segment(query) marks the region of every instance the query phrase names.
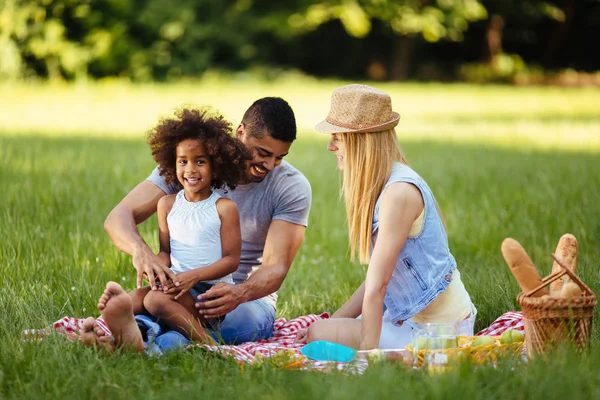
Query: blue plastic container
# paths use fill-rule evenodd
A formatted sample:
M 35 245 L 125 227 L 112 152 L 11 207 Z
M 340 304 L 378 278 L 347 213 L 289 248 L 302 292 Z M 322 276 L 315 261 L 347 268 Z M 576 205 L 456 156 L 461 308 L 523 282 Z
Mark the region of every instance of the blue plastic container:
M 320 361 L 349 362 L 355 358 L 357 354 L 356 350 L 343 345 L 331 342 L 321 340 L 319 341 L 315 341 L 308 344 L 301 349 L 301 353 L 310 359 Z

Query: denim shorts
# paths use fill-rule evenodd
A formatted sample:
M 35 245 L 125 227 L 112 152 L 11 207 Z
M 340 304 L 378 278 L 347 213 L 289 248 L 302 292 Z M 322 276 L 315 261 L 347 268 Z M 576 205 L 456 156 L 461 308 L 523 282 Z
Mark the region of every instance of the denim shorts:
M 241 343 L 270 338 L 273 331 L 275 319 L 275 309 L 266 299 L 262 298 L 241 304 L 229 313 L 217 330 L 208 329 L 207 331 L 216 342 L 223 344 L 237 345 Z M 135 318 L 143 337 L 146 354 L 158 356 L 166 352 L 183 349 L 190 344 L 190 340 L 180 333 L 158 323 L 154 317 L 143 315 L 136 315 Z
M 411 320 L 404 321 L 402 325 L 398 326 L 397 324 L 392 323 L 388 313 L 384 312 L 382 319 L 382 327 L 380 336 L 379 347 L 381 349 L 396 349 L 403 348 L 413 340 L 414 331 L 418 330 L 423 328 Z M 477 310 L 473 304 L 471 304 L 471 314 L 466 318 L 458 323 L 457 331 L 457 335 L 469 336 L 473 336 L 474 332 L 474 326 L 477 313 Z M 357 318 L 361 319 L 362 315 Z
M 198 300 L 198 296 L 206 292 L 214 286 L 213 284 L 201 281 L 192 286 L 194 287 L 189 290 L 190 294 L 196 302 L 203 302 L 207 300 Z M 219 331 L 221 324 L 225 318 L 225 316 L 220 316 L 216 318 L 206 319 L 207 324 L 209 329 L 213 331 Z

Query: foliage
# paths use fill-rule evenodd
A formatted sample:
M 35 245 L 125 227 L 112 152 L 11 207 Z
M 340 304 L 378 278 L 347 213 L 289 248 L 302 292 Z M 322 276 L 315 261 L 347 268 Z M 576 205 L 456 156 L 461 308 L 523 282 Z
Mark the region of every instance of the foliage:
M 512 83 L 517 75 L 526 70 L 526 66 L 521 57 L 517 55 L 501 53 L 495 56 L 491 63 L 469 63 L 465 64 L 460 67 L 460 75 L 463 80 L 467 82 L 478 83 L 487 83 L 491 82 L 502 83 Z
M 91 62 L 107 53 L 111 45 L 111 38 L 108 32 L 100 27 L 88 25 L 86 21 L 92 17 L 91 0 L 46 0 L 39 2 L 24 0 L 3 0 L 0 4 L 0 49 L 2 53 L 0 60 L 0 78 L 13 79 L 26 75 L 46 75 L 51 79 L 58 79 L 62 76 L 80 78 L 86 77 L 88 73 L 87 68 Z
M 421 34 L 426 41 L 436 42 L 443 38 L 458 41 L 463 40 L 463 33 L 471 22 L 485 18 L 487 14 L 486 10 L 478 0 L 437 0 L 434 5 L 427 2 L 411 0 L 394 1 L 390 0 L 338 0 L 333 2 L 324 2 L 311 5 L 304 14 L 294 13 L 290 18 L 290 25 L 300 30 L 311 30 L 332 19 L 339 19 L 348 33 L 356 37 L 365 37 L 371 29 L 371 19 L 378 19 L 388 25 L 396 35 L 410 35 Z
M 276 62 L 275 43 L 288 41 L 332 19 L 339 19 L 350 35 L 364 37 L 371 28 L 370 19 L 378 19 L 389 25 L 395 34 L 404 35 L 421 33 L 428 41 L 436 41 L 442 38 L 461 40 L 469 22 L 485 17 L 485 10 L 477 0 L 440 0 L 435 4 L 424 6 L 419 1 L 348 0 L 326 3 L 298 0 L 275 4 L 262 0 L 203 0 L 173 0 L 167 4 L 162 0 L 111 0 L 104 2 L 94 2 L 90 0 L 46 0 L 39 2 L 24 0 L 2 0 L 0 24 L 0 48 L 4 54 L 0 63 L 1 78 L 14 78 L 31 75 L 46 76 L 51 79 L 65 78 L 82 78 L 89 73 L 96 77 L 120 75 L 137 80 L 166 79 L 198 75 L 210 68 L 227 68 L 240 69 L 262 63 Z
M 542 67 L 599 69 L 600 55 L 592 49 L 600 19 L 591 2 L 544 0 L 315 0 L 292 0 L 276 3 L 266 0 L 116 0 L 0 0 L 0 81 L 36 78 L 55 80 L 83 80 L 87 78 L 124 77 L 136 81 L 166 81 L 199 76 L 210 70 L 259 70 L 300 69 L 310 74 L 349 78 L 385 76 L 398 79 L 412 76 L 425 62 L 442 72 L 441 76 L 452 76 L 456 65 L 485 61 L 486 27 L 491 17 L 498 15 L 505 20 L 504 53 L 517 55 L 528 64 L 533 63 Z M 349 55 L 346 65 L 337 69 L 326 67 L 339 63 L 340 55 Z

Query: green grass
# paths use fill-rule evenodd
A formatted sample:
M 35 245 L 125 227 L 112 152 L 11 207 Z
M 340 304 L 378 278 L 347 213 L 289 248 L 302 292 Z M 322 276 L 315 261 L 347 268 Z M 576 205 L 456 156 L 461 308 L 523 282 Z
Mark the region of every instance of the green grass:
M 41 133 L 59 136 L 67 134 L 124 137 L 138 137 L 155 124 L 158 117 L 171 114 L 173 109 L 185 104 L 210 105 L 218 109 L 233 122 L 237 123 L 249 105 L 258 98 L 264 96 L 280 96 L 288 100 L 294 109 L 300 130 L 306 135 L 313 135 L 313 126 L 324 118 L 329 108 L 331 92 L 345 83 L 337 81 L 319 81 L 305 77 L 293 77 L 272 82 L 255 82 L 242 74 L 233 80 L 209 74 L 199 81 L 171 85 L 147 84 L 134 86 L 118 81 L 108 81 L 71 86 L 59 85 L 18 85 L 0 84 L 0 132 L 37 134 Z M 437 140 L 441 137 L 454 142 L 489 143 L 510 148 L 556 148 L 579 150 L 600 149 L 600 134 L 598 124 L 598 109 L 600 102 L 600 94 L 596 88 L 564 88 L 522 87 L 422 84 L 404 84 L 374 83 L 376 87 L 386 91 L 391 95 L 394 107 L 401 115 L 399 133 L 403 142 L 428 139 Z
M 95 303 L 106 281 L 115 279 L 131 290 L 136 282 L 129 258 L 115 250 L 101 227 L 105 217 L 115 203 L 154 167 L 141 133 L 174 106 L 180 94 L 183 102 L 209 103 L 214 97 L 228 116 L 235 122 L 252 99 L 276 90 L 277 86 L 237 83 L 244 89 L 234 94 L 231 82 L 222 87 L 178 86 L 119 87 L 110 97 L 107 85 L 82 88 L 15 87 L 12 93 L 21 103 L 0 96 L 0 180 L 2 187 L 0 206 L 0 398 L 181 398 L 186 396 L 248 398 L 493 398 L 597 398 L 600 394 L 600 327 L 593 326 L 593 350 L 582 356 L 566 349 L 553 355 L 546 364 L 539 359 L 526 365 L 473 368 L 467 365 L 443 375 L 430 375 L 386 365 L 369 368 L 364 376 L 241 368 L 231 361 L 197 352 L 173 354 L 156 360 L 132 354 L 104 355 L 57 337 L 35 344 L 22 342 L 22 329 L 43 327 L 65 315 L 84 316 L 96 314 Z M 476 330 L 484 327 L 505 311 L 518 308 L 515 298 L 519 290 L 499 251 L 501 241 L 509 235 L 522 243 L 544 275 L 552 269 L 550 255 L 562 233 L 571 232 L 580 240 L 578 274 L 596 293 L 600 292 L 600 173 L 600 116 L 597 112 L 600 96 L 588 90 L 421 85 L 379 85 L 393 93 L 403 117 L 398 134 L 410 164 L 427 180 L 436 195 L 448 225 L 450 244 L 468 291 L 479 310 Z M 364 267 L 348 262 L 345 216 L 338 194 L 339 180 L 333 156 L 327 153 L 325 138 L 310 133 L 309 127 L 327 111 L 328 92 L 341 82 L 300 82 L 298 91 L 284 81 L 278 94 L 289 99 L 297 112 L 301 134 L 288 159 L 306 175 L 313 187 L 312 209 L 305 242 L 280 292 L 278 316 L 289 318 L 302 314 L 336 310 L 364 277 Z M 155 219 L 141 226 L 142 235 L 154 246 L 158 245 Z M 107 108 L 75 107 L 79 89 L 83 105 L 103 105 Z M 43 106 L 49 97 L 54 89 L 58 100 Z M 134 104 L 127 119 L 122 104 Z M 191 98 L 196 89 L 209 95 Z M 69 129 L 68 113 L 76 120 Z M 111 129 L 121 123 L 122 131 Z

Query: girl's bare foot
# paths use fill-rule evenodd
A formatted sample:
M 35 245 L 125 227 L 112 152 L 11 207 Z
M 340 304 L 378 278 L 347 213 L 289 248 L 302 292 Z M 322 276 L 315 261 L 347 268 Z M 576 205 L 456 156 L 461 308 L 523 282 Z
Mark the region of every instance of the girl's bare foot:
M 115 282 L 108 282 L 105 290 L 98 302 L 98 307 L 107 325 L 113 334 L 115 347 L 119 347 L 128 348 L 140 352 L 144 352 L 144 345 L 140 330 L 134 318 L 132 302 L 131 298 L 119 284 Z
M 79 335 L 79 341 L 83 344 L 88 347 L 99 348 L 104 348 L 110 352 L 114 352 L 114 347 L 113 338 L 105 333 L 103 329 L 99 327 L 96 321 L 93 317 L 89 317 L 84 320 L 82 325 L 82 329 Z

